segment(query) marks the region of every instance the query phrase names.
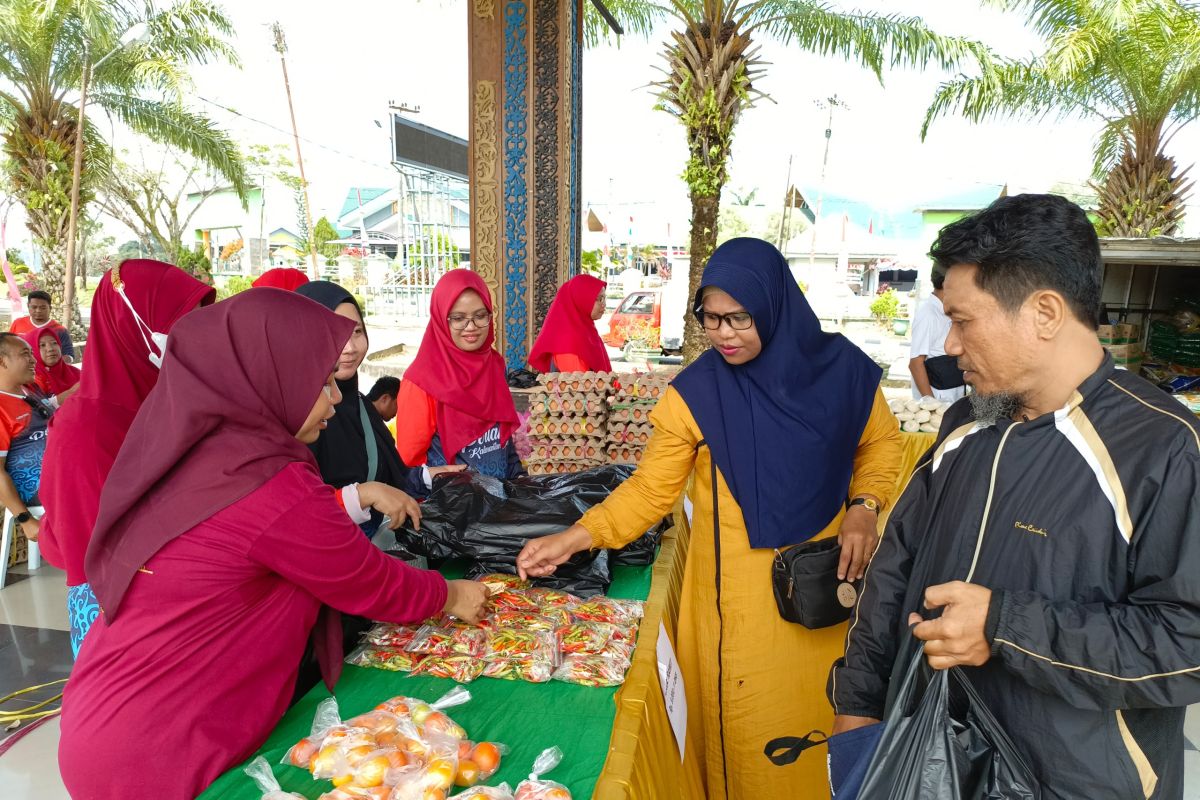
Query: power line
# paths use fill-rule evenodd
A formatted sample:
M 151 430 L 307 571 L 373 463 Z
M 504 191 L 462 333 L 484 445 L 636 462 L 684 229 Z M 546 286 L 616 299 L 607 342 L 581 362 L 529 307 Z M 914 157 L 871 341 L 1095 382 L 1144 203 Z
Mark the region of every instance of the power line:
M 215 101 L 202 96 L 196 96 L 202 101 L 236 116 L 270 129 L 276 132 L 289 137 L 293 134 L 269 122 L 256 118 Z M 377 168 L 384 169 L 391 169 L 393 165 L 369 161 L 301 135 L 300 140 L 344 158 Z

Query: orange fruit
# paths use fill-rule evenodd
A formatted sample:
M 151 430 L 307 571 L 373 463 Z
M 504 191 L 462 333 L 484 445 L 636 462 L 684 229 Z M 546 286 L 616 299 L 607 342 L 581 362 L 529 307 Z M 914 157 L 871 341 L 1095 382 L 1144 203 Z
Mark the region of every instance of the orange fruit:
M 372 753 L 375 748 L 369 745 L 362 745 L 353 747 L 346 751 L 345 756 L 347 762 L 352 768 L 356 767 Z
M 455 785 L 461 787 L 471 787 L 480 781 L 480 767 L 476 763 L 469 760 L 460 761 L 455 779 Z
M 470 754 L 469 759 L 476 763 L 483 774 L 489 776 L 495 773 L 499 767 L 501 756 L 498 748 L 495 744 L 488 742 L 483 742 L 478 744 Z

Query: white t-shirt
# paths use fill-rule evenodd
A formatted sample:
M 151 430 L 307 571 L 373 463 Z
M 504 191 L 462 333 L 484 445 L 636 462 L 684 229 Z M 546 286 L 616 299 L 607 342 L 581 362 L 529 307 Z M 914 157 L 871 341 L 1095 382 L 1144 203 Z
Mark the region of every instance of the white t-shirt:
M 951 319 L 945 314 L 942 301 L 932 293 L 922 301 L 918 307 L 912 327 L 910 359 L 922 356 L 929 358 L 946 355 L 944 345 L 951 328 Z M 953 402 L 965 396 L 966 390 L 964 386 L 953 389 L 933 389 L 933 395 L 939 402 Z M 922 396 L 914 381 L 912 388 L 913 398 L 918 399 Z

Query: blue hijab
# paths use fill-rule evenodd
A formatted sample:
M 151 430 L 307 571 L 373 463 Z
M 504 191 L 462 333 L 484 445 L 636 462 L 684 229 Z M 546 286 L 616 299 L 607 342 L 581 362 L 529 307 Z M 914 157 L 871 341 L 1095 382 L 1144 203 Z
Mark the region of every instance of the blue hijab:
M 825 334 L 780 252 L 768 242 L 751 238 L 735 238 L 716 248 L 706 267 L 694 307 L 700 308 L 703 287 L 717 287 L 730 295 L 751 314 L 762 343 L 762 353 L 744 365 L 730 366 L 714 348 L 707 351 L 672 381 L 694 416 L 717 465 L 744 515 L 751 548 L 776 548 L 803 542 L 825 529 L 846 501 L 858 444 L 869 418 L 883 370 L 841 334 Z

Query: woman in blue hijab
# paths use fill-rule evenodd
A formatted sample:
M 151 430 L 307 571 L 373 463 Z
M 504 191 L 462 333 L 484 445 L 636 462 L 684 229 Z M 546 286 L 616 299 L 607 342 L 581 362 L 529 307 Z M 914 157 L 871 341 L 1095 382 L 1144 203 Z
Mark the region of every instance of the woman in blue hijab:
M 621 547 L 671 510 L 686 486 L 694 509 L 675 645 L 688 701 L 684 796 L 716 798 L 821 797 L 827 770 L 821 750 L 811 753 L 785 768 L 774 767 L 762 754 L 770 739 L 832 728 L 833 714 L 824 696 L 829 665 L 842 653 L 846 625 L 811 630 L 780 618 L 770 584 L 774 551 L 821 538 L 839 537 L 842 547 L 841 573 L 852 580 L 861 576 L 877 542 L 877 517 L 893 491 L 901 455 L 899 430 L 879 388 L 881 369 L 843 336 L 824 333 L 780 252 L 766 241 L 739 237 L 717 248 L 708 262 L 693 309 L 713 347 L 679 374 L 650 417 L 656 428 L 637 472 L 569 530 L 528 543 L 517 563 L 524 575 L 547 575 L 579 549 Z

